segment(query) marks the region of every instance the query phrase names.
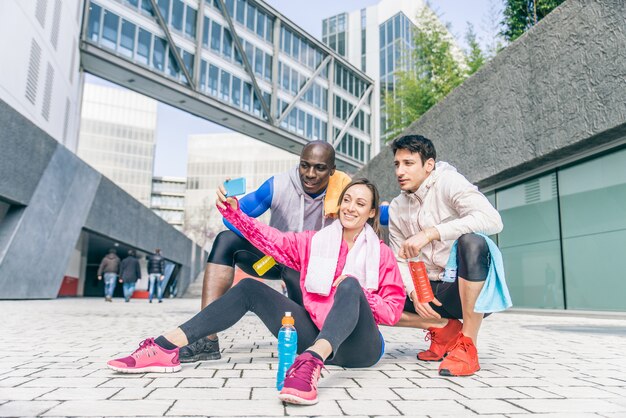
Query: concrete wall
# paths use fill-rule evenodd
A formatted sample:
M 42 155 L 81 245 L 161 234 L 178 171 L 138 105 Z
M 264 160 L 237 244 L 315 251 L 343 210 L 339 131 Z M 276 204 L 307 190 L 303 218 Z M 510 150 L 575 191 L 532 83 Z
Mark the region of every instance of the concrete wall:
M 0 100 L 0 199 L 12 204 L 0 224 L 0 298 L 14 299 L 31 298 L 55 298 L 83 228 L 147 252 L 160 247 L 165 257 L 181 265 L 180 288 L 182 294 L 189 282 L 192 242 L 186 237 L 46 134 L 5 103 Z
M 626 135 L 626 10 L 623 0 L 568 0 L 515 42 L 509 46 L 436 106 L 405 130 L 404 134 L 419 133 L 434 141 L 439 159 L 450 162 L 471 181 L 484 188 L 497 185 L 519 176 L 586 152 L 593 148 L 609 147 L 623 143 Z M 375 179 L 385 197 L 393 196 L 398 191 L 393 172 L 391 153 L 386 149 L 358 173 Z

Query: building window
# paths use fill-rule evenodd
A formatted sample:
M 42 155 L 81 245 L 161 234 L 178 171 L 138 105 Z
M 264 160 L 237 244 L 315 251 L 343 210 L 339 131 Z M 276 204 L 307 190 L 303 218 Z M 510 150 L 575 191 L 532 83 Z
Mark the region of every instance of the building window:
M 624 311 L 626 286 L 619 260 L 623 259 L 626 240 L 626 218 L 625 214 L 626 202 L 626 149 L 558 171 L 558 187 L 560 201 L 564 273 L 566 286 L 567 309 L 588 309 Z
M 557 193 L 556 174 L 552 173 L 497 192 L 496 197 L 497 207 L 502 217 L 505 228 L 497 237 L 503 256 L 507 280 L 515 305 L 519 307 L 548 308 L 564 308 L 562 280 L 560 232 Z

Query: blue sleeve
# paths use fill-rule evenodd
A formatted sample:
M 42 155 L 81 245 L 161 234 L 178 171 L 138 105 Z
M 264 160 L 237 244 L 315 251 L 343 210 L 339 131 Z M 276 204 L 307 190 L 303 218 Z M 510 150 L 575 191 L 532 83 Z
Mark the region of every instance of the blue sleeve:
M 380 209 L 379 219 L 380 225 L 387 226 L 389 223 L 389 205 L 381 205 L 379 209 Z
M 263 214 L 270 208 L 273 196 L 273 177 L 271 177 L 263 183 L 256 191 L 252 192 L 241 198 L 239 202 L 241 211 L 247 215 L 256 218 Z M 223 219 L 224 224 L 227 228 L 236 233 L 243 238 L 243 235 L 229 222 L 225 219 Z

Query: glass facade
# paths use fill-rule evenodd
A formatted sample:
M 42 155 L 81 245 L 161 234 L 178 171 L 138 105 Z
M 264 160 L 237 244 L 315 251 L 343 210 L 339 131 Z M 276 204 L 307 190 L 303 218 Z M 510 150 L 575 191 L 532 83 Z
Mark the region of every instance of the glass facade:
M 342 56 L 347 56 L 347 13 L 343 13 L 323 20 L 322 25 L 322 41 L 332 49 Z
M 196 90 L 261 120 L 269 119 L 263 110 L 262 101 L 270 108 L 273 83 L 277 83 L 277 114 L 272 116 L 277 119 L 319 68 L 319 73 L 299 98 L 292 111 L 281 120 L 280 127 L 309 140 L 319 139 L 332 140 L 329 136 L 337 130 L 329 127 L 328 105 L 334 101 L 341 104 L 335 112 L 333 127 L 342 130 L 348 118 L 349 111 L 355 108 L 370 82 L 348 65 L 335 62 L 335 80 L 328 80 L 329 65 L 320 66 L 329 53 L 296 28 L 281 23 L 278 39 L 274 40 L 274 17 L 252 0 L 225 0 L 226 11 L 231 17 L 262 97 L 257 95 L 252 78 L 245 70 L 243 57 L 236 47 L 235 41 L 217 0 L 206 0 L 204 10 L 198 11 L 198 2 L 191 0 L 159 0 L 157 4 L 176 44 L 176 48 L 188 73 L 197 81 Z M 187 80 L 176 59 L 173 47 L 162 32 L 139 15 L 154 17 L 150 0 L 98 0 L 90 1 L 86 39 L 93 44 L 111 51 L 146 68 L 185 85 Z M 348 129 L 350 135 L 369 150 L 371 144 L 369 103 L 365 103 Z M 332 22 L 336 37 L 345 53 L 346 15 Z M 362 157 L 370 152 L 344 155 L 364 163 Z M 329 85 L 334 81 L 337 86 L 335 96 L 329 97 Z M 201 51 L 198 58 L 194 40 L 200 36 Z M 124 14 L 119 12 L 120 7 L 112 3 L 121 3 L 126 6 Z M 278 60 L 276 81 L 273 74 L 274 61 Z M 202 29 L 197 28 L 198 13 L 201 13 Z M 279 55 L 275 58 L 273 41 L 277 43 Z M 198 68 L 199 74 L 194 74 L 194 68 Z
M 508 188 L 500 189 L 486 195 L 495 204 L 503 218 L 504 229 L 496 238 L 503 254 L 507 280 L 515 307 L 626 311 L 626 284 L 622 270 L 617 264 L 626 250 L 626 148 L 615 152 L 559 169 Z
M 412 67 L 412 61 L 411 52 L 413 48 L 413 33 L 415 26 L 404 13 L 399 12 L 379 26 L 379 44 L 380 48 L 379 57 L 379 62 L 381 105 L 380 127 L 381 141 L 383 142 L 388 138 L 385 134 L 388 128 L 387 119 L 385 114 L 384 97 L 389 94 L 393 95 L 397 80 L 396 71 L 405 71 Z
M 141 95 L 120 89 L 85 83 L 84 87 L 78 148 L 77 155 L 147 207 L 149 207 L 152 181 L 152 175 L 156 137 L 156 121 L 157 109 L 156 102 Z
M 569 309 L 579 309 L 626 310 L 626 284 L 624 270 L 618 263 L 626 253 L 626 149 L 558 171 L 562 233 L 563 260 L 566 288 L 566 304 Z
M 184 219 L 186 183 L 186 179 L 182 178 L 154 177 L 152 181 L 152 192 L 150 206 L 154 213 L 178 229 L 182 230 Z

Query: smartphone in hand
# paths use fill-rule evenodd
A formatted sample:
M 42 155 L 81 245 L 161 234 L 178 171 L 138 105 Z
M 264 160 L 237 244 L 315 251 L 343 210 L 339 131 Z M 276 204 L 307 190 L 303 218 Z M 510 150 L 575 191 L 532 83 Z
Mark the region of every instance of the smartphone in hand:
M 224 186 L 226 190 L 226 196 L 231 197 L 246 194 L 246 181 L 244 177 L 239 178 L 232 179 L 224 182 Z

